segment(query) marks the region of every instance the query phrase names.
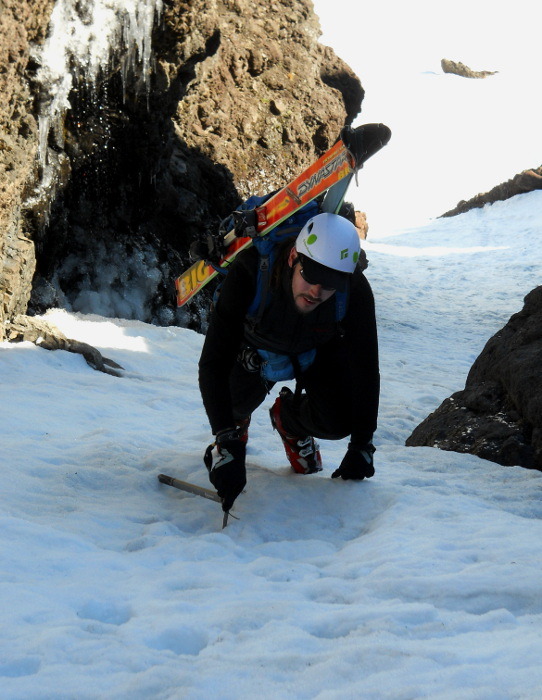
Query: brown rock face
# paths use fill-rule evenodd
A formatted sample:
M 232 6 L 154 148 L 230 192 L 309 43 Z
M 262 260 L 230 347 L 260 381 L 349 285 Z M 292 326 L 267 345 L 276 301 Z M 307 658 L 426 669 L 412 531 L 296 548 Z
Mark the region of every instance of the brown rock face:
M 447 59 L 441 59 L 441 66 L 444 73 L 450 73 L 458 75 L 462 77 L 478 79 L 482 79 L 492 75 L 494 75 L 499 71 L 490 71 L 486 70 L 476 71 L 473 70 L 461 62 L 457 62 Z
M 364 212 L 356 211 L 355 214 L 355 222 L 354 220 L 355 225 L 358 230 L 360 238 L 364 241 L 367 237 L 369 227 L 368 226 L 366 215 Z
M 37 146 L 37 127 L 33 99 L 28 80 L 31 43 L 42 41 L 54 0 L 3 0 L 0 6 L 0 117 L 0 340 L 4 339 L 5 322 L 18 313 L 24 312 L 29 299 L 35 263 L 34 248 L 29 238 L 29 231 L 22 216 L 22 205 L 26 194 L 35 177 L 35 158 Z
M 432 446 L 447 450 L 471 453 L 505 466 L 517 465 L 542 470 L 542 337 L 542 287 L 538 287 L 527 295 L 522 311 L 512 316 L 507 325 L 490 339 L 470 370 L 464 390 L 454 394 L 443 402 L 441 406 L 415 429 L 406 444 L 410 446 Z
M 157 48 L 162 74 L 170 85 L 181 80 L 181 98 L 176 105 L 173 117 L 180 151 L 176 154 L 182 161 L 188 148 L 191 154 L 199 153 L 213 163 L 218 163 L 230 173 L 235 190 L 243 198 L 252 194 L 262 194 L 283 185 L 336 140 L 343 125 L 351 122 L 359 111 L 364 94 L 359 81 L 348 67 L 329 48 L 318 45 L 319 25 L 309 0 L 274 0 L 264 3 L 239 0 L 211 3 L 193 0 L 180 13 L 178 4 L 170 3 L 164 12 L 168 35 Z
M 179 322 L 197 327 L 198 309 L 191 310 L 181 319 L 175 316 L 173 280 L 188 263 L 187 249 L 193 240 L 204 236 L 247 195 L 268 192 L 282 185 L 334 142 L 344 124 L 351 122 L 360 109 L 364 91 L 355 75 L 331 50 L 318 44 L 319 24 L 309 0 L 212 0 L 164 0 L 162 17 L 153 30 L 153 70 L 147 89 L 141 89 L 141 76 L 121 70 L 122 46 L 94 85 L 88 85 L 86 66 L 74 66 L 74 88 L 69 99 L 71 106 L 60 129 L 48 136 L 56 169 L 53 188 L 37 197 L 28 197 L 37 183 L 37 118 L 41 100 L 35 80 L 39 50 L 31 61 L 29 45 L 42 43 L 54 0 L 4 0 L 0 16 L 0 85 L 2 89 L 0 151 L 0 268 L 1 320 L 6 321 L 30 307 L 30 313 L 39 313 L 53 305 L 71 305 L 76 311 L 83 295 L 101 296 L 95 269 L 119 258 L 127 263 L 109 282 L 120 300 L 144 286 L 139 310 L 121 305 L 110 313 L 160 323 Z M 88 14 L 88 4 L 73 1 L 70 11 Z

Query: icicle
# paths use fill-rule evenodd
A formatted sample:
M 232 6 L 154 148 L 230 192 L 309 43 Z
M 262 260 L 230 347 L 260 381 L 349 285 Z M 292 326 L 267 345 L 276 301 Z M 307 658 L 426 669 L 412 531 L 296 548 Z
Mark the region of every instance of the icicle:
M 139 75 L 143 85 L 148 92 L 152 46 L 152 29 L 162 10 L 162 0 L 57 0 L 51 16 L 49 35 L 39 58 L 41 65 L 37 78 L 42 90 L 42 106 L 39 118 L 39 158 L 44 171 L 47 166 L 47 143 L 52 129 L 56 134 L 57 139 L 61 139 L 63 118 L 69 107 L 69 95 L 73 85 L 72 73 L 77 72 L 85 76 L 89 86 L 95 84 L 101 70 L 106 69 L 108 65 L 120 65 L 124 89 L 129 74 Z

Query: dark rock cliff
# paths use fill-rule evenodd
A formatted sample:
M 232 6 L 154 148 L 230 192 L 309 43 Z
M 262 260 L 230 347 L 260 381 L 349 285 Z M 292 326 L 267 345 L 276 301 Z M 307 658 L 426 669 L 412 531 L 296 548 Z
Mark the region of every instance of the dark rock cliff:
M 536 287 L 525 299 L 524 308 L 512 317 L 504 328 L 491 338 L 469 372 L 464 390 L 455 393 L 417 427 L 407 441 L 408 446 L 431 446 L 458 452 L 468 452 L 505 466 L 521 466 L 542 470 L 542 347 L 542 287 Z

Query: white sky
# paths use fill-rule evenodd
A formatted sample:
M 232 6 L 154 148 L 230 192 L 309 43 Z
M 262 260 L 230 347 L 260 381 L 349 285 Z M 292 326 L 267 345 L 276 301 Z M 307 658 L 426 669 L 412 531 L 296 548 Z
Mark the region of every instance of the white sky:
M 407 66 L 416 64 L 425 70 L 438 68 L 442 57 L 473 64 L 472 69 L 490 69 L 503 70 L 514 65 L 531 69 L 538 66 L 540 15 L 540 3 L 535 0 L 519 0 L 513 3 L 500 0 L 459 0 L 453 4 L 439 0 L 411 0 L 407 2 L 364 2 L 360 0 L 314 0 L 315 10 L 320 19 L 323 32 L 322 41 L 330 45 L 357 70 L 375 71 L 375 63 L 392 72 L 399 71 Z
M 453 4 L 421 0 L 405 3 L 366 3 L 350 0 L 315 0 L 314 5 L 323 30 L 321 42 L 333 47 L 358 75 L 365 90 L 362 111 L 354 124 L 382 121 L 391 127 L 393 134 L 390 144 L 367 164 L 360 177 L 360 186 L 351 196 L 356 207 L 367 212 L 371 236 L 378 236 L 426 222 L 452 208 L 460 201 L 486 191 L 526 169 L 542 165 L 542 137 L 539 122 L 542 104 L 539 86 L 539 4 L 533 0 L 520 0 L 516 3 L 463 1 Z M 474 70 L 498 70 L 498 75 L 482 80 L 470 80 L 442 73 L 440 63 L 442 58 L 463 62 Z

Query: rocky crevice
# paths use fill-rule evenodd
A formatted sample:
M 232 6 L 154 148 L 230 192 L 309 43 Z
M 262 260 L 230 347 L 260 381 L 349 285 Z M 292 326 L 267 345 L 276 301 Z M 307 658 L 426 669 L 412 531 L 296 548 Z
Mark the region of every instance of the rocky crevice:
M 40 49 L 46 34 L 54 0 L 10 0 L 3 3 L 0 64 L 9 67 L 0 77 L 7 100 L 1 115 L 0 166 L 7 175 L 0 191 L 0 280 L 2 334 L 9 320 L 29 309 L 33 315 L 53 306 L 156 322 L 199 327 L 201 308 L 176 311 L 173 280 L 188 263 L 187 251 L 191 241 L 204 237 L 246 195 L 274 190 L 309 163 L 337 138 L 341 128 L 358 114 L 364 92 L 357 77 L 331 50 L 318 44 L 319 26 L 310 1 L 254 3 L 243 0 L 165 0 L 160 22 L 154 27 L 152 71 L 145 90 L 141 90 L 141 77 L 126 70 L 121 57 L 112 59 L 90 86 L 83 66 L 74 69 L 69 109 L 58 128 L 50 131 L 48 144 L 54 170 L 48 187 L 39 189 L 38 133 Z M 103 308 L 106 289 L 112 306 Z

